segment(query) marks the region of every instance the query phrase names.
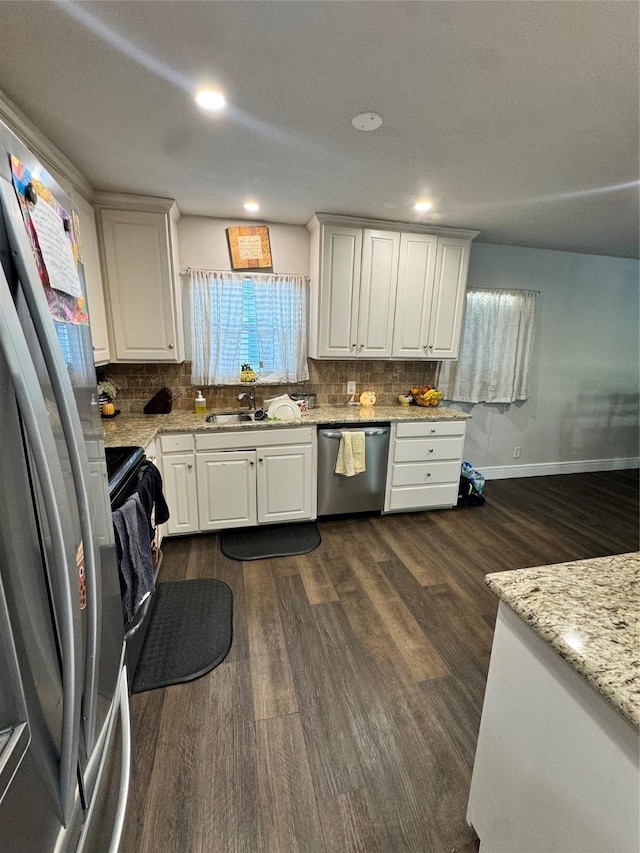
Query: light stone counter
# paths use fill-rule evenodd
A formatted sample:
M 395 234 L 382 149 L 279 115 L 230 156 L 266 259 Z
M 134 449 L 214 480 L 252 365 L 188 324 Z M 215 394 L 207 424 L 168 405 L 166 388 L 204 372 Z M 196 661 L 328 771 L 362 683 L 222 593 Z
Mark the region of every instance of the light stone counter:
M 640 636 L 639 631 L 640 553 L 627 554 L 489 574 L 486 578 L 487 586 L 517 614 L 556 652 L 582 676 L 633 725 L 640 726 Z
M 205 415 L 177 410 L 167 415 L 134 415 L 122 414 L 112 419 L 103 419 L 104 439 L 107 446 L 145 446 L 160 433 L 243 430 L 247 429 L 291 427 L 290 423 L 274 420 L 264 420 L 229 424 L 205 422 Z M 398 405 L 366 407 L 356 406 L 322 406 L 311 409 L 308 414 L 302 416 L 301 425 L 333 424 L 342 423 L 354 424 L 366 422 L 437 421 L 467 420 L 470 416 L 460 411 L 442 406 L 432 407 L 404 406 Z

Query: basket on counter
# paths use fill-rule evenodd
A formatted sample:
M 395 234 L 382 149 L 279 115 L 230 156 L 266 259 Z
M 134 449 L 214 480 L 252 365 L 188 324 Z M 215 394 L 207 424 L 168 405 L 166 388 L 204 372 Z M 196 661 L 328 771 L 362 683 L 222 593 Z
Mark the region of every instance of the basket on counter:
M 442 392 L 435 389 L 429 389 L 425 391 L 418 389 L 412 389 L 411 392 L 415 403 L 420 406 L 425 407 L 436 407 L 444 396 Z

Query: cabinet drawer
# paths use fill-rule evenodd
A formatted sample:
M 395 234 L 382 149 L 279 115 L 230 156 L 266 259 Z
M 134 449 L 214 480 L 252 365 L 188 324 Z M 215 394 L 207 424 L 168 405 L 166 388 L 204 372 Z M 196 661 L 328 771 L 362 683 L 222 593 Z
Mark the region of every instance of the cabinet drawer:
M 165 434 L 160 436 L 161 449 L 163 453 L 193 451 L 194 449 L 194 440 L 192 434 Z
M 458 488 L 458 483 L 453 484 L 446 484 L 397 488 L 390 489 L 388 510 L 432 509 L 439 507 L 451 507 L 457 504 Z
M 461 460 L 464 444 L 464 436 L 452 436 L 454 437 L 396 440 L 394 447 L 394 462 L 420 462 L 428 460 Z
M 466 421 L 421 421 L 419 422 L 401 422 L 396 424 L 396 437 L 400 438 L 409 437 L 452 436 L 464 436 L 466 428 Z
M 445 461 L 443 462 L 407 463 L 393 465 L 391 479 L 391 487 L 402 486 L 445 484 L 458 484 L 460 477 L 460 461 Z
M 299 444 L 311 444 L 314 428 L 308 426 L 288 428 L 262 428 L 249 426 L 240 430 L 219 430 L 197 433 L 195 437 L 197 451 L 210 450 L 252 449 L 259 447 L 264 447 Z

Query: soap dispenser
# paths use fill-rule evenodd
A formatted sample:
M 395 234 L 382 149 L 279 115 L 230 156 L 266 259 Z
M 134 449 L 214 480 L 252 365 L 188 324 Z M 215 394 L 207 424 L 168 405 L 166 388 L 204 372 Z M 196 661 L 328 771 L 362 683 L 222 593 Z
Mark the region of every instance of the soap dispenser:
M 195 399 L 195 413 L 202 414 L 206 413 L 206 400 L 202 395 L 200 390 L 198 390 L 198 393 Z

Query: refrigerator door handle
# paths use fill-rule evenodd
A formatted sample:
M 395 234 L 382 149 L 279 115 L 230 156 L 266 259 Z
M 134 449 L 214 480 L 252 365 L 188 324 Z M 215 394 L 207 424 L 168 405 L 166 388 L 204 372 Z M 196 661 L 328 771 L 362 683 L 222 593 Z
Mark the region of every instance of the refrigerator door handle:
M 65 540 L 65 519 L 69 514 L 63 474 L 44 398 L 4 271 L 0 265 L 0 350 L 4 357 L 13 385 L 41 490 L 51 544 L 51 581 L 57 629 L 61 650 L 62 690 L 63 697 L 60 760 L 60 791 L 62 818 L 66 825 L 72 812 L 77 777 L 80 707 L 80 662 L 75 651 L 81 647 L 81 627 L 78 594 L 72 592 L 70 573 L 76 570 L 75 559 L 68 558 Z
M 8 789 L 15 773 L 23 758 L 31 739 L 31 735 L 28 723 L 24 722 L 14 727 L 8 736 L 5 743 L 0 745 L 0 801 Z
M 108 853 L 118 853 L 123 833 L 128 801 L 131 770 L 131 730 L 127 670 L 124 663 L 120 671 L 119 684 L 111 708 L 105 746 L 94 786 L 94 795 L 85 818 L 85 825 L 77 847 L 77 853 L 92 853 L 87 849 L 88 839 L 94 818 L 94 810 L 100 806 L 100 794 L 104 776 L 109 760 L 109 747 L 114 741 L 114 734 L 118 713 L 120 717 L 121 758 L 120 779 L 117 804 L 113 821 Z
M 107 853 L 118 853 L 125 822 L 129 792 L 131 769 L 131 730 L 127 670 L 125 665 L 121 671 L 120 686 L 121 743 L 121 768 L 119 794 L 117 810 L 114 820 L 114 826 L 110 845 Z
M 83 697 L 83 715 L 86 721 L 85 740 L 88 755 L 93 748 L 95 735 L 95 705 L 100 628 L 98 621 L 100 611 L 98 599 L 99 589 L 96 564 L 96 552 L 86 478 L 88 462 L 81 423 L 71 383 L 51 320 L 48 307 L 19 206 L 13 188 L 4 178 L 0 178 L 0 202 L 5 215 L 5 222 L 14 260 L 51 382 L 69 455 L 79 515 L 84 552 L 87 596 L 87 649 Z

